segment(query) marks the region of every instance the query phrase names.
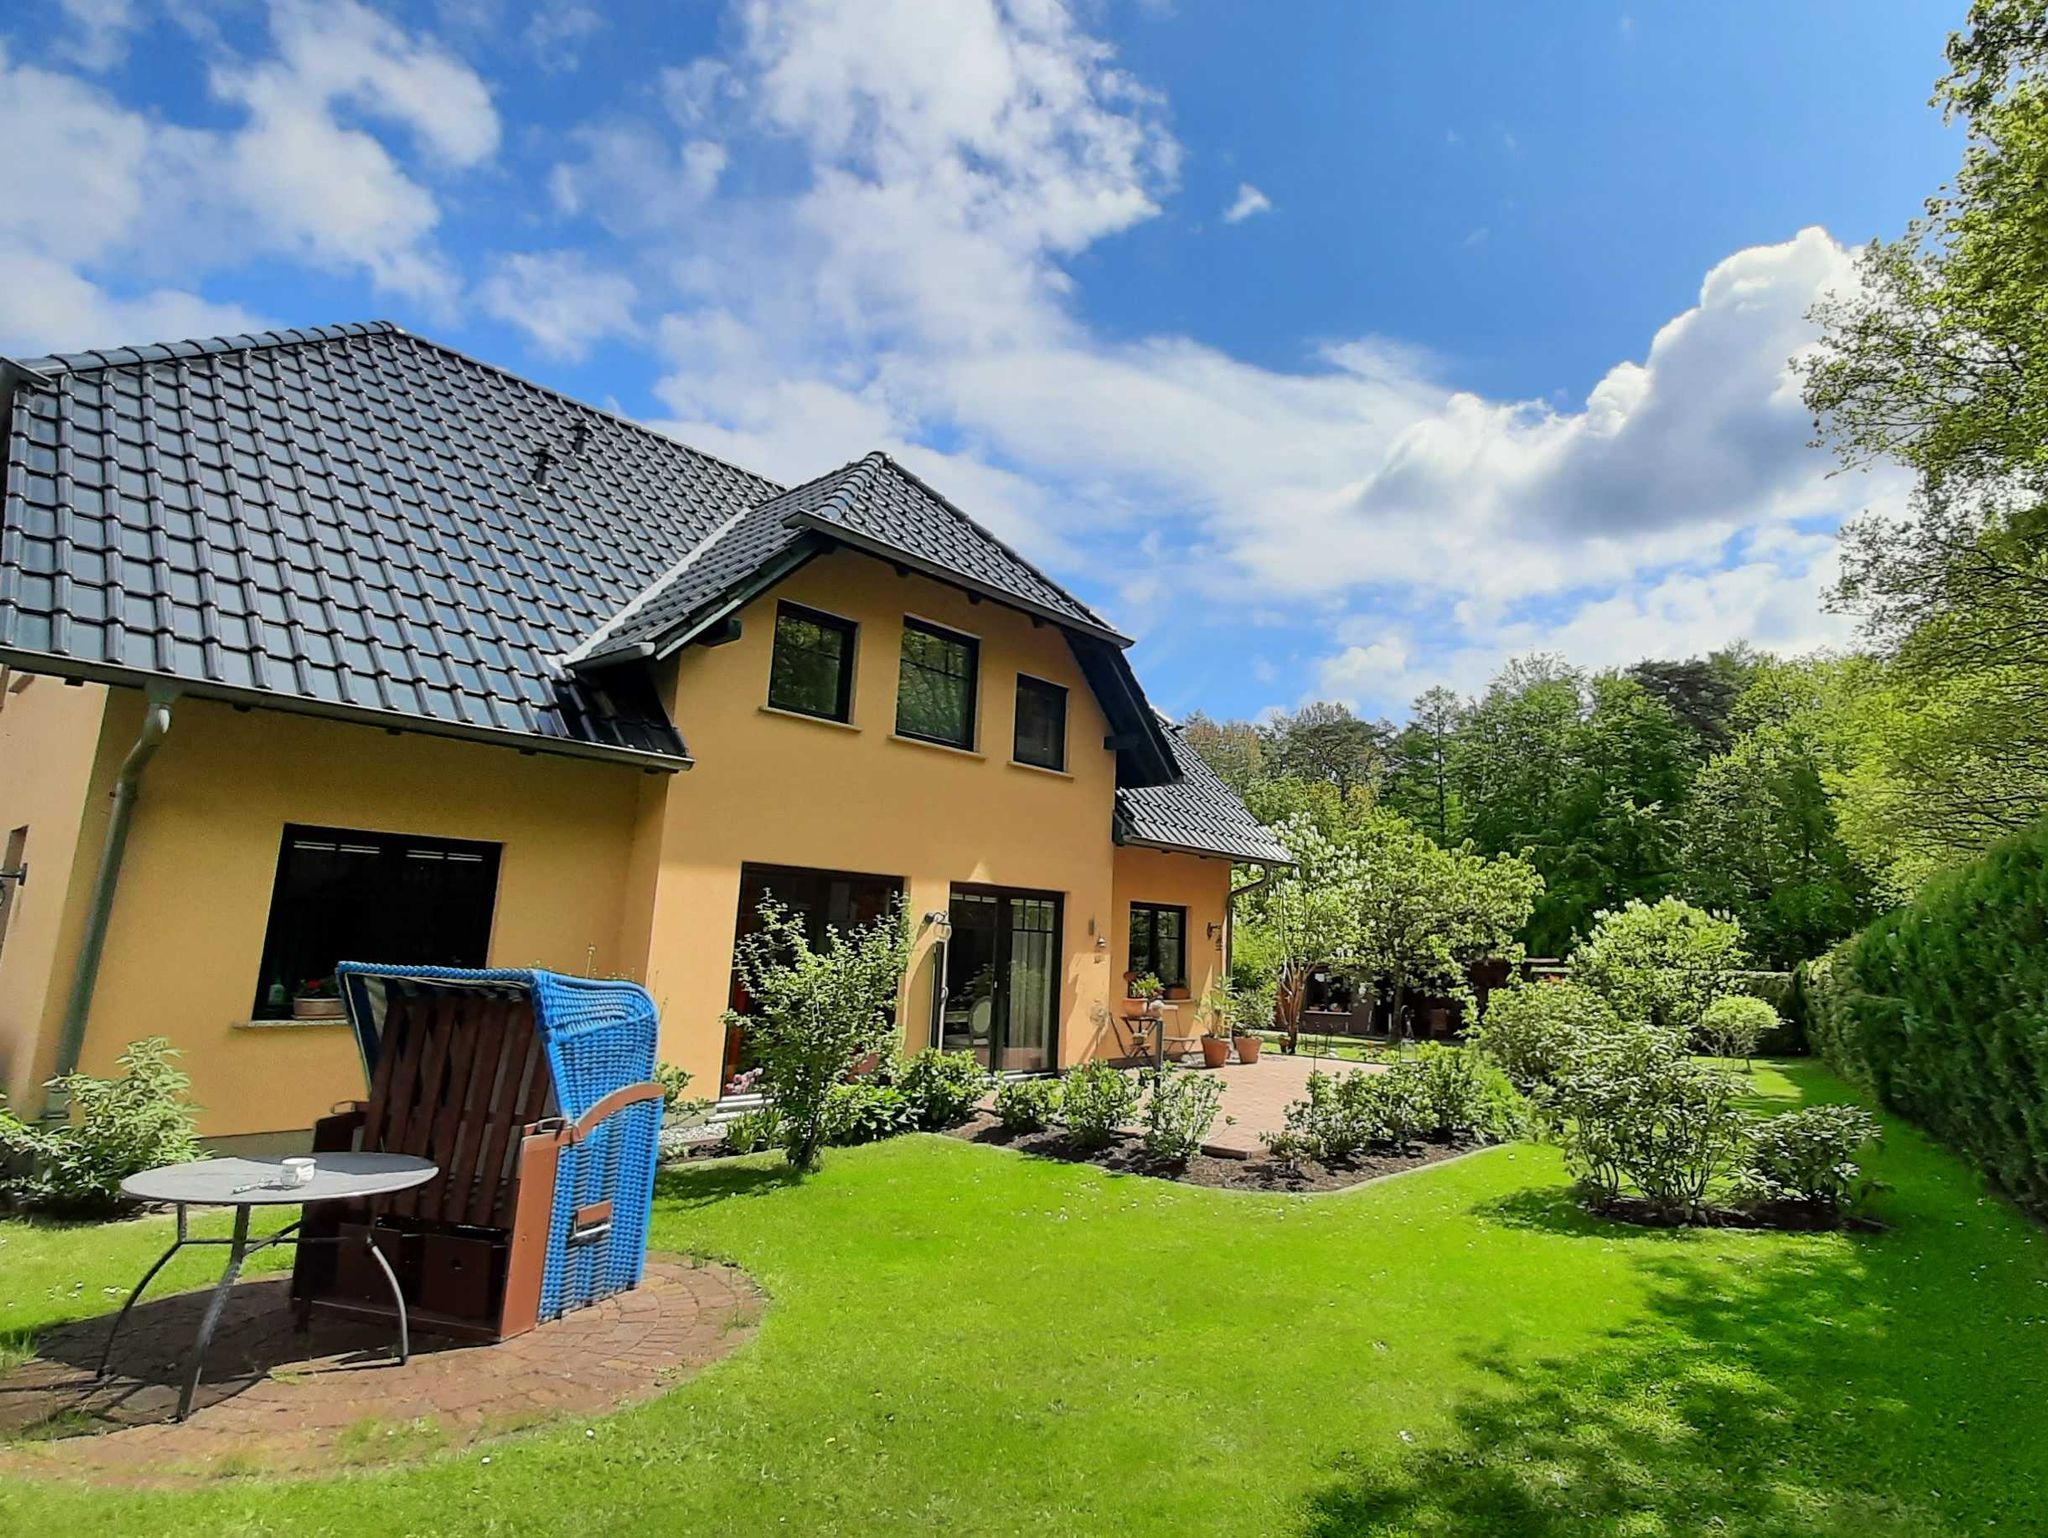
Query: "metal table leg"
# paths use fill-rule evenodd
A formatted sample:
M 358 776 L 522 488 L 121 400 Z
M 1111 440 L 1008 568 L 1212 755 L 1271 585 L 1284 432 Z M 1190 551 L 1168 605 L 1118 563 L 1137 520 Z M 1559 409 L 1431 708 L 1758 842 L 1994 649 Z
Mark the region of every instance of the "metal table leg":
M 146 1272 L 129 1295 L 110 1330 L 95 1376 L 102 1379 L 108 1375 L 111 1357 L 116 1339 L 128 1315 L 149 1284 L 176 1253 L 188 1243 L 187 1210 L 186 1205 L 180 1204 L 176 1207 L 176 1239 Z
M 188 1417 L 192 1400 L 201 1379 L 206 1351 L 216 1327 L 229 1291 L 233 1285 L 249 1252 L 248 1235 L 251 1209 L 245 1204 L 235 1208 L 236 1214 L 229 1261 L 209 1300 L 194 1350 L 191 1373 L 181 1392 L 176 1419 L 181 1422 Z
M 397 1278 L 381 1248 L 375 1242 L 375 1227 L 373 1223 L 366 1230 L 366 1246 L 382 1271 L 390 1289 L 397 1315 L 399 1332 L 399 1345 L 398 1364 L 405 1365 L 409 1360 L 409 1324 L 405 1301 Z

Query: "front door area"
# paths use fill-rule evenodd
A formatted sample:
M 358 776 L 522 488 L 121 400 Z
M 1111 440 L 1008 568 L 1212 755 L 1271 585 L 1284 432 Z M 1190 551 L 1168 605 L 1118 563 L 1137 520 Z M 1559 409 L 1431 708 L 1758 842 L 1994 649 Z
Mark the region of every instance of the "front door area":
M 947 944 L 940 1044 L 947 1051 L 972 1051 L 984 1066 L 999 1072 L 1037 1072 L 1055 1067 L 1061 939 L 1061 899 L 1057 894 L 975 886 L 954 886 L 950 904 L 951 934 Z

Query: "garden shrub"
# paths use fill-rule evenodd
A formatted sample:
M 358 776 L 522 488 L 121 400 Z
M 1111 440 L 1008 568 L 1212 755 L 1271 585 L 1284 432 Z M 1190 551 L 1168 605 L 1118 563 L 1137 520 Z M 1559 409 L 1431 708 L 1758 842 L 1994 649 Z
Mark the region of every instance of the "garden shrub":
M 1119 1127 L 1135 1118 L 1141 1091 L 1132 1077 L 1106 1062 L 1097 1060 L 1072 1069 L 1064 1079 L 1060 1095 L 1061 1117 L 1076 1145 L 1089 1151 L 1104 1148 L 1112 1141 Z
M 910 1125 L 919 1130 L 943 1130 L 957 1125 L 969 1117 L 989 1087 L 990 1077 L 971 1052 L 946 1052 L 930 1047 L 891 1067 L 888 1077 L 908 1105 Z
M 2048 818 L 1997 843 L 1972 863 L 1932 878 L 1908 906 L 1886 915 L 1805 969 L 1804 983 L 1813 1042 L 1837 1071 L 1975 1162 L 1997 1185 L 2036 1215 L 2048 1215 Z
M 1631 1186 L 1660 1215 L 1683 1223 L 1702 1219 L 1710 1191 L 1734 1176 L 1744 1144 L 1745 1117 L 1736 1104 L 1742 1081 L 1733 1073 L 1692 1060 L 1662 1028 L 1633 1022 L 1618 1031 L 1596 1036 L 1571 1054 L 1546 1097 L 1568 1165 L 1595 1205 L 1610 1205 Z
M 1737 1194 L 1747 1201 L 1796 1201 L 1833 1210 L 1849 1203 L 1858 1193 L 1862 1175 L 1854 1154 L 1878 1136 L 1877 1120 L 1859 1106 L 1827 1103 L 1763 1118 L 1751 1125 L 1743 1165 L 1736 1182 Z
M 1275 1156 L 1289 1162 L 1308 1160 L 1327 1165 L 1341 1164 L 1376 1146 L 1403 1148 L 1423 1132 L 1428 1118 L 1421 1099 L 1422 1069 L 1411 1059 L 1381 1074 L 1357 1070 L 1337 1076 L 1314 1070 L 1306 1082 L 1306 1096 L 1284 1108 L 1282 1131 L 1261 1133 L 1261 1140 Z
M 1803 1025 L 1798 971 L 1738 971 L 1728 974 L 1727 985 L 1730 992 L 1757 998 L 1770 1005 L 1778 1017 L 1775 1026 L 1763 1034 L 1757 1045 L 1756 1055 L 1778 1056 L 1805 1055 L 1809 1049 Z
M 1420 1045 L 1396 1060 L 1389 1072 L 1412 1081 L 1412 1100 L 1420 1113 L 1420 1133 L 1440 1141 L 1481 1134 L 1498 1137 L 1514 1136 L 1524 1121 L 1520 1098 L 1502 1073 L 1474 1050 L 1433 1043 Z
M 1741 927 L 1734 919 L 1693 906 L 1671 896 L 1652 904 L 1633 899 L 1622 908 L 1598 913 L 1592 932 L 1573 951 L 1569 959 L 1572 978 L 1602 994 L 1625 1020 L 1645 1020 L 1685 1041 L 1710 1001 L 1730 991 L 1729 977 L 1745 963 Z
M 739 941 L 734 964 L 755 1007 L 751 1015 L 727 1017 L 746 1028 L 757 1057 L 761 1085 L 777 1114 L 789 1162 L 801 1171 L 815 1168 L 827 1137 L 827 1108 L 835 1087 L 863 1058 L 888 1056 L 898 1034 L 896 1006 L 909 955 L 909 933 L 900 901 L 871 922 L 843 931 L 828 925 L 819 944 L 814 946 L 799 915 L 770 898 L 760 904 L 761 929 Z
M 827 1098 L 824 1117 L 826 1143 L 838 1146 L 856 1145 L 880 1140 L 911 1130 L 917 1125 L 915 1106 L 900 1088 L 864 1079 L 834 1085 Z
M 186 1098 L 191 1081 L 172 1061 L 181 1055 L 161 1036 L 132 1042 L 118 1060 L 122 1073 L 107 1080 L 78 1072 L 50 1082 L 67 1094 L 71 1113 L 66 1122 L 43 1127 L 0 1109 L 0 1196 L 19 1208 L 75 1216 L 101 1216 L 121 1206 L 120 1181 L 142 1170 L 197 1158 L 198 1148 L 193 1128 L 194 1109 Z
M 1061 1107 L 1061 1081 L 1054 1078 L 1005 1080 L 997 1089 L 994 1100 L 995 1112 L 1004 1131 L 1014 1135 L 1044 1130 L 1059 1118 Z
M 1695 1044 L 1699 1050 L 1715 1056 L 1748 1060 L 1756 1055 L 1761 1041 L 1781 1024 L 1777 1010 L 1763 999 L 1741 994 L 1731 994 L 1715 999 L 1703 1013 L 1695 1032 Z
M 1594 1032 L 1618 1027 L 1620 1019 L 1602 994 L 1574 981 L 1524 981 L 1491 993 L 1483 1019 L 1468 1033 L 1468 1043 L 1501 1069 L 1515 1088 L 1527 1093 L 1552 1080 L 1570 1050 Z
M 1144 1111 L 1144 1146 L 1152 1159 L 1183 1165 L 1199 1150 L 1217 1114 L 1225 1088 L 1223 1081 L 1212 1074 L 1190 1072 L 1169 1064 L 1151 1076 L 1151 1084 Z

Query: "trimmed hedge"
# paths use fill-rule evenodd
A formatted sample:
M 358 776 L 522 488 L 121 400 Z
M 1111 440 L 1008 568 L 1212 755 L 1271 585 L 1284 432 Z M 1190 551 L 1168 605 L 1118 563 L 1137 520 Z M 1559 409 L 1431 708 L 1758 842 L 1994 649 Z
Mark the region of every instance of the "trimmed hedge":
M 1811 1042 L 1837 1071 L 1981 1166 L 1996 1183 L 2029 1210 L 2048 1216 L 2048 818 L 1998 844 L 1974 863 L 1931 880 L 1911 904 L 1885 916 L 1820 959 L 1802 966 L 1797 982 Z

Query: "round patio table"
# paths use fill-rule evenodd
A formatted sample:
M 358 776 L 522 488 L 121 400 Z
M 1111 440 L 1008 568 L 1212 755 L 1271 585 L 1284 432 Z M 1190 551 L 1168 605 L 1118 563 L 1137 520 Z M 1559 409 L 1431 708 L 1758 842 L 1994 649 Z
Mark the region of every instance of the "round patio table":
M 97 1374 L 106 1377 L 116 1337 L 134 1304 L 172 1256 L 186 1246 L 228 1246 L 229 1261 L 206 1306 L 175 1418 L 185 1420 L 201 1378 L 205 1354 L 230 1290 L 249 1255 L 277 1244 L 350 1243 L 347 1237 L 300 1238 L 297 1232 L 304 1217 L 252 1242 L 248 1232 L 254 1207 L 307 1206 L 325 1202 L 366 1200 L 420 1186 L 439 1173 L 433 1162 L 409 1156 L 372 1152 L 332 1152 L 315 1154 L 315 1174 L 308 1184 L 287 1184 L 282 1158 L 222 1157 L 160 1167 L 135 1174 L 122 1181 L 123 1194 L 139 1200 L 173 1205 L 176 1210 L 176 1240 L 141 1278 L 123 1306 L 109 1334 Z M 398 1313 L 398 1363 L 409 1361 L 409 1329 L 404 1299 L 395 1275 L 367 1226 L 362 1241 L 384 1274 Z M 192 1238 L 188 1232 L 189 1207 L 234 1207 L 232 1238 Z

